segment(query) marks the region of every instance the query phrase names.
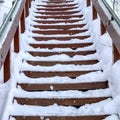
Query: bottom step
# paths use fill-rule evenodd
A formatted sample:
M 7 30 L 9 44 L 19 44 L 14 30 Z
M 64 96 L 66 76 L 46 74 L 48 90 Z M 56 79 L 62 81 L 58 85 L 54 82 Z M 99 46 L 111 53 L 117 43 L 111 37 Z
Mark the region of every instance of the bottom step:
M 100 120 L 104 119 L 108 116 L 110 115 L 97 115 L 95 116 L 48 116 L 44 117 L 36 116 L 12 116 L 17 120 Z

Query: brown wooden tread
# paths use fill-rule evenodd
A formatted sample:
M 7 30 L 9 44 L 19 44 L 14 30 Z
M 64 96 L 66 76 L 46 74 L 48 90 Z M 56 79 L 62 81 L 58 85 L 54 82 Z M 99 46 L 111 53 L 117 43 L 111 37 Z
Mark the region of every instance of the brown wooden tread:
M 34 20 L 34 22 L 36 22 L 40 24 L 52 24 L 63 23 L 67 24 L 65 23 L 73 23 L 81 21 L 78 19 L 74 20 L 56 20 L 58 21 L 54 20 Z M 83 18 L 82 20 L 84 20 Z
M 110 97 L 104 97 L 90 98 L 50 98 L 52 99 L 48 98 L 19 98 L 15 97 L 14 100 L 17 100 L 17 103 L 23 105 L 32 105 L 43 106 L 47 106 L 52 105 L 56 103 L 57 103 L 57 105 L 69 106 L 80 107 L 83 105 L 88 104 L 100 102 L 100 101 L 108 99 Z
M 22 72 L 27 76 L 31 78 L 36 78 L 45 77 L 43 78 L 49 77 L 60 76 L 64 77 L 62 76 L 67 77 L 65 76 L 73 78 L 74 77 L 78 77 L 78 76 L 92 72 L 96 72 L 99 70 L 89 70 L 87 71 L 50 71 L 46 72 L 36 71 L 20 71 Z
M 90 115 L 92 116 L 89 115 L 87 116 L 41 116 L 41 119 L 40 118 L 40 116 L 12 116 L 17 120 L 43 120 L 43 119 L 45 120 L 49 119 L 47 120 L 100 120 L 104 119 L 109 116 L 111 115 Z
M 67 34 L 72 35 L 81 33 L 86 32 L 89 30 L 87 29 L 83 29 L 81 30 L 32 30 L 33 33 L 41 34 L 46 35 L 53 35 L 60 34 L 58 35 L 63 34 Z
M 53 8 L 60 7 L 65 7 L 63 6 L 72 7 L 78 5 L 77 3 L 67 4 L 58 4 L 52 3 L 54 4 L 49 4 L 45 5 L 37 4 L 37 7 L 55 7 Z
M 43 15 L 37 14 L 33 17 L 37 18 L 46 19 L 52 18 L 55 19 L 65 19 L 78 18 L 82 18 L 84 16 L 82 15 Z
M 53 3 L 51 2 L 58 3 L 63 3 L 64 2 L 69 3 L 70 2 L 74 2 L 74 0 L 58 0 L 60 1 L 54 0 L 47 0 L 49 1 L 42 0 L 42 2 L 49 3 Z
M 77 28 L 81 28 L 85 26 L 87 24 L 77 24 L 71 25 L 73 24 L 67 25 L 41 25 L 37 24 L 39 25 L 33 25 L 33 27 L 43 29 L 59 29 L 57 30 L 61 29 L 65 30 L 68 29 Z
M 66 7 L 53 8 L 55 7 L 52 8 L 48 7 L 40 8 L 42 7 L 38 7 L 35 9 L 39 10 L 52 11 L 63 11 L 76 9 L 79 7 L 70 7 L 64 6 Z
M 45 91 L 43 90 L 47 91 L 51 91 L 66 90 L 76 90 L 85 91 L 89 90 L 102 89 L 108 88 L 108 81 L 104 81 L 102 82 L 94 82 L 78 83 L 67 83 L 63 84 L 57 83 L 48 83 L 44 84 L 44 83 L 39 84 L 31 83 L 32 84 L 28 83 L 17 83 L 17 86 L 21 86 L 21 88 L 27 91 Z M 51 88 L 52 85 L 52 90 Z M 74 79 L 73 80 L 74 82 Z
M 89 51 L 81 51 L 73 52 L 75 51 L 71 52 L 33 52 L 29 51 L 29 55 L 30 54 L 33 56 L 37 56 L 46 57 L 54 55 L 58 55 L 65 54 L 71 57 L 75 56 L 76 55 L 86 55 L 95 54 L 96 52 L 96 50 L 93 50 Z
M 25 61 L 31 65 L 38 66 L 36 65 L 45 66 L 52 66 L 57 64 L 66 65 L 72 64 L 77 65 L 91 65 L 95 64 L 99 62 L 98 60 L 93 60 L 79 61 L 33 61 L 27 60 L 29 61 Z
M 52 15 L 70 15 L 68 14 L 72 15 L 70 14 L 80 13 L 80 11 L 51 11 L 53 12 L 49 11 L 35 11 L 35 13 L 39 14 Z
M 77 43 L 63 44 L 29 44 L 31 47 L 36 48 L 46 48 L 50 49 L 57 48 L 70 48 L 74 50 L 77 50 L 75 49 L 85 47 L 90 46 L 94 44 L 91 42 L 87 43 Z
M 44 36 L 40 37 L 32 36 L 32 38 L 33 38 L 37 41 L 43 41 L 54 40 L 67 41 L 72 39 L 76 39 L 83 40 L 91 37 L 89 36 L 91 35 L 87 35 L 83 36 L 63 36 L 65 37 L 58 36 L 60 37 L 53 36 L 55 37 L 51 36 L 53 37 L 48 36 L 48 37 L 45 36 L 43 37 Z

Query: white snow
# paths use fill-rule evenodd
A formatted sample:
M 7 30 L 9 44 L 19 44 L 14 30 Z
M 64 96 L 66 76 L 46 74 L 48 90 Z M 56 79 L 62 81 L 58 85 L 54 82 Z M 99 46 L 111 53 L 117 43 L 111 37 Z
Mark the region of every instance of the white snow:
M 0 83 L 0 115 L 2 120 L 7 120 L 9 114 L 14 115 L 23 115 L 27 116 L 28 115 L 50 116 L 54 115 L 65 116 L 73 115 L 71 116 L 86 115 L 96 115 L 113 114 L 103 120 L 119 120 L 118 116 L 114 115 L 115 114 L 120 114 L 120 83 L 120 61 L 117 61 L 113 66 L 112 45 L 112 41 L 108 33 L 103 34 L 105 35 L 100 35 L 100 31 L 99 26 L 100 23 L 99 18 L 93 21 L 91 18 L 92 13 L 91 12 L 92 7 L 85 7 L 85 0 L 75 0 L 74 4 L 75 3 L 79 2 L 79 6 L 79 10 L 83 10 L 78 14 L 84 14 L 83 18 L 85 18 L 85 20 L 81 22 L 76 22 L 75 24 L 87 23 L 87 26 L 85 26 L 81 29 L 88 28 L 90 30 L 85 33 L 79 35 L 91 35 L 91 37 L 87 39 L 83 40 L 73 39 L 69 41 L 47 40 L 49 41 L 36 41 L 31 37 L 36 36 L 45 36 L 42 34 L 32 34 L 30 31 L 39 29 L 32 26 L 39 24 L 31 20 L 39 20 L 33 16 L 36 15 L 32 13 L 32 11 L 35 11 L 36 5 L 39 4 L 32 1 L 31 14 L 26 19 L 26 32 L 21 35 L 20 50 L 19 54 L 12 52 L 12 68 L 11 79 L 6 83 Z M 66 83 L 74 83 L 93 82 L 106 81 L 107 79 L 109 82 L 109 89 L 92 90 L 84 92 L 78 91 L 56 91 L 48 92 L 50 91 L 38 92 L 29 92 L 25 91 L 19 86 L 15 87 L 17 83 L 40 83 L 38 84 L 47 83 L 57 83 L 61 84 Z M 37 98 L 74 98 L 103 97 L 107 97 L 111 96 L 113 97 L 100 102 L 92 104 L 87 104 L 79 108 L 60 106 L 56 104 L 45 107 L 39 106 L 19 105 L 15 100 L 13 105 L 12 101 L 14 96 L 18 97 Z M 30 78 L 26 76 L 22 73 L 19 72 L 23 70 L 46 71 L 67 71 L 71 70 L 71 67 L 73 71 L 90 70 L 98 70 L 98 71 L 79 76 L 74 79 L 67 77 L 60 77 L 58 76 L 46 78 Z M 58 64 L 50 67 L 36 66 L 29 65 L 25 60 L 44 61 L 63 61 L 86 60 L 94 60 L 97 59 L 100 61 L 96 64 L 90 65 L 62 65 Z M 51 44 L 61 44 L 65 43 L 69 44 L 70 43 L 84 43 L 93 42 L 93 45 L 74 50 L 66 48 L 61 50 L 56 48 L 51 50 L 47 49 L 37 48 L 37 49 L 29 47 L 29 43 L 44 44 L 42 43 Z M 97 52 L 94 54 L 85 56 L 81 55 L 77 55 L 72 57 L 70 57 L 64 54 L 59 55 L 55 55 L 47 57 L 43 57 L 39 56 L 35 57 L 26 52 L 31 50 L 34 51 L 45 51 L 49 52 L 54 51 L 75 51 L 94 50 L 95 48 Z M 63 25 L 66 23 L 57 23 L 54 25 Z M 36 2 L 40 2 L 45 5 L 41 0 L 36 0 Z M 55 36 L 67 36 L 65 35 L 59 35 L 59 34 Z M 9 3 L 7 3 L 7 6 L 12 5 Z M 45 35 L 49 37 L 53 35 Z M 49 86 L 53 90 L 53 86 Z M 49 20 L 56 20 L 50 18 Z M 15 120 L 12 117 L 11 120 Z M 75 29 L 80 29 L 79 27 Z M 30 112 L 34 110 L 34 112 Z M 75 34 L 78 35 L 80 34 Z

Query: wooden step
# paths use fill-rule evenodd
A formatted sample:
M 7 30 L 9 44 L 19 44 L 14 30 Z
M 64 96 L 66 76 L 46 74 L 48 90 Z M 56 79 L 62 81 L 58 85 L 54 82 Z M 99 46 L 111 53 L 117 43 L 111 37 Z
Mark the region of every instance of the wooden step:
M 60 34 L 58 35 L 63 34 L 67 34 L 72 35 L 81 33 L 89 31 L 87 30 L 89 29 L 84 29 L 82 30 L 32 30 L 33 33 L 41 34 L 46 35 L 53 35 Z
M 49 80 L 48 83 L 44 84 L 44 83 L 39 84 L 39 83 L 37 84 L 33 83 L 29 84 L 31 83 L 17 83 L 17 85 L 21 86 L 21 88 L 27 91 L 51 91 L 66 90 L 76 90 L 85 91 L 89 90 L 102 89 L 108 88 L 108 81 L 98 82 L 94 82 L 78 83 L 67 83 L 63 84 L 57 83 L 59 84 L 55 83 L 49 83 Z M 74 77 L 73 80 L 74 82 Z M 52 85 L 52 90 L 51 88 Z M 76 77 L 75 78 L 76 80 Z
M 33 25 L 33 27 L 41 29 L 50 29 L 48 30 L 52 29 L 50 30 L 55 29 L 59 29 L 57 30 L 61 29 L 65 30 L 75 28 L 81 28 L 85 26 L 87 24 L 72 24 L 74 25 L 71 24 L 69 25 Z
M 74 2 L 74 0 L 46 0 L 48 1 L 42 0 L 42 2 L 48 3 L 48 2 L 52 3 L 50 2 L 54 3 L 52 2 L 57 3 L 61 3 L 65 2 L 69 3 L 70 2 Z
M 32 105 L 43 106 L 47 106 L 52 105 L 56 103 L 57 105 L 70 106 L 79 107 L 86 104 L 96 103 L 106 99 L 108 99 L 108 97 L 104 97 L 90 98 L 59 98 L 61 99 L 57 98 L 50 98 L 52 99 L 48 98 L 16 98 L 16 97 L 13 99 L 17 100 L 17 103 L 23 105 Z
M 86 55 L 95 54 L 96 52 L 96 50 L 92 50 L 90 51 L 81 51 L 73 52 L 75 51 L 71 52 L 29 52 L 29 55 L 30 53 L 33 57 L 34 56 L 46 57 L 54 55 L 58 55 L 65 54 L 71 57 L 75 56 L 76 55 Z
M 43 41 L 54 40 L 67 41 L 72 39 L 76 39 L 83 40 L 91 37 L 89 36 L 91 35 L 86 35 L 84 36 L 71 36 L 59 37 L 61 36 L 57 37 L 55 36 L 49 37 L 51 36 L 46 37 L 48 36 L 42 37 L 38 37 L 34 36 L 31 38 L 33 38 L 37 41 Z
M 71 7 L 63 6 L 65 7 L 60 7 L 56 8 L 52 7 L 43 7 L 45 8 L 40 7 L 36 7 L 37 10 L 41 10 L 50 11 L 57 11 L 55 12 L 60 11 L 66 11 L 76 9 L 79 7 L 73 7 L 75 6 Z
M 65 3 L 75 2 L 72 0 L 68 1 L 41 1 L 44 3 L 48 3 L 46 4 L 53 3 L 58 4 Z
M 77 19 L 75 20 L 56 20 L 58 21 L 54 20 L 34 20 L 34 22 L 36 22 L 40 24 L 54 24 L 63 23 L 67 24 L 68 23 L 73 23 L 81 21 Z M 82 20 L 84 20 L 83 18 Z
M 60 7 L 65 7 L 65 6 L 69 7 L 73 7 L 79 4 L 75 3 L 69 4 L 59 4 L 51 3 L 53 4 L 41 5 L 42 4 L 38 5 L 37 3 L 37 7 L 53 7 L 51 8 L 55 7 L 53 8 Z
M 53 12 L 49 11 L 36 11 L 34 12 L 38 14 L 51 15 L 69 15 L 73 14 L 80 13 L 80 11 L 51 11 Z
M 46 48 L 50 49 L 57 48 L 70 48 L 74 50 L 77 50 L 75 49 L 85 47 L 93 45 L 93 43 L 72 43 L 70 44 L 29 44 L 31 47 L 36 48 Z
M 98 60 L 88 60 L 84 61 L 27 61 L 27 63 L 31 64 L 29 65 L 34 65 L 34 66 L 38 65 L 43 66 L 52 66 L 58 64 L 67 65 L 71 64 L 78 65 L 90 65 L 95 64 L 99 62 Z
M 44 120 L 42 119 L 47 120 L 102 120 L 109 116 L 110 115 L 90 115 L 92 116 L 89 115 L 87 116 L 42 116 L 44 117 L 40 116 L 42 117 L 38 116 L 12 116 L 17 120 Z
M 69 77 L 74 78 L 79 76 L 85 74 L 92 72 L 97 72 L 97 70 L 89 70 L 87 71 L 51 71 L 47 72 L 46 70 L 46 72 L 42 71 L 44 72 L 34 71 L 20 71 L 22 72 L 27 76 L 31 78 L 37 78 L 44 77 L 44 78 L 48 77 L 52 77 L 56 76 L 67 77 L 65 76 Z
M 33 17 L 37 18 L 44 19 L 54 18 L 52 19 L 65 19 L 78 18 L 82 18 L 84 16 L 82 15 L 43 15 L 37 14 Z

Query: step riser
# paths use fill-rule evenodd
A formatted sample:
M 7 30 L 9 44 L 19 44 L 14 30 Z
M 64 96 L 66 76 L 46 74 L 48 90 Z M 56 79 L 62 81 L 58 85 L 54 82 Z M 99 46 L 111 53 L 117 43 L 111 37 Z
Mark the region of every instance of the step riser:
M 74 0 L 58 0 L 60 1 L 54 0 L 50 0 L 46 1 L 42 0 L 42 2 L 49 3 L 62 3 L 66 2 L 67 3 L 74 2 Z
M 92 72 L 98 72 L 95 70 L 91 70 L 93 71 L 72 71 L 68 72 L 70 71 L 58 72 L 54 71 L 56 72 L 41 72 L 35 71 L 37 72 L 33 71 L 23 71 L 23 73 L 27 76 L 31 78 L 38 78 L 45 77 L 43 78 L 52 77 L 59 76 L 64 77 L 68 76 L 69 77 L 73 77 L 71 78 L 75 77 L 79 77 L 78 76 Z
M 38 65 L 43 66 L 52 66 L 57 64 L 66 65 L 74 64 L 75 65 L 91 65 L 96 64 L 100 61 L 96 60 L 90 60 L 86 61 L 69 61 L 65 62 L 55 61 L 49 61 L 51 62 L 47 61 L 46 62 L 44 61 L 27 61 L 27 63 L 31 64 L 29 65 L 34 65 L 34 66 Z
M 70 7 L 74 7 L 79 4 L 62 4 L 58 5 L 60 4 L 56 4 L 52 3 L 54 4 L 41 5 L 37 5 L 37 7 L 48 7 L 50 8 L 53 7 L 51 8 L 55 7 L 53 8 L 60 7 L 64 7 L 65 6 Z
M 71 19 L 71 18 L 79 18 L 79 19 L 83 17 L 82 15 L 56 15 L 56 16 L 53 16 L 53 15 L 47 15 L 47 16 L 40 15 L 38 14 L 38 15 L 35 15 L 35 18 L 40 18 L 40 19 L 49 19 L 49 18 L 53 18 L 53 19 Z M 39 16 L 38 16 L 39 15 Z
M 74 44 L 29 44 L 31 47 L 36 48 L 46 48 L 50 49 L 57 48 L 70 48 L 74 50 L 77 50 L 75 49 L 85 47 L 93 45 L 93 43 L 76 43 Z
M 62 12 L 64 11 L 54 12 L 55 11 L 51 12 L 46 12 L 36 11 L 34 12 L 38 14 L 51 15 L 69 15 L 73 14 L 80 13 L 80 11 L 70 11 Z
M 49 31 L 35 30 L 31 31 L 34 33 L 46 35 L 53 35 L 60 34 L 58 35 L 63 34 L 65 35 L 65 34 L 69 35 L 67 34 L 72 35 L 85 32 L 89 30 L 86 29 L 84 30 L 59 30 L 53 31 L 55 30 L 50 31 L 49 29 Z
M 33 25 L 33 27 L 43 29 L 50 29 L 48 30 L 53 29 L 58 29 L 59 30 L 60 29 L 65 30 L 75 28 L 81 28 L 85 26 L 87 24 L 78 24 L 76 25 Z
M 47 7 L 43 8 L 38 8 L 38 7 L 35 9 L 40 10 L 52 11 L 50 12 L 55 11 L 65 11 L 77 9 L 79 7 L 66 7 L 68 6 L 65 7 L 61 8 L 63 7 L 59 8 L 53 8 L 55 7 L 51 8 Z
M 49 120 L 100 120 L 104 119 L 110 115 L 97 115 L 99 116 L 95 115 L 97 116 L 44 116 L 42 117 L 41 115 L 41 119 L 40 118 L 40 116 L 15 116 L 16 120 L 40 120 L 44 120 L 42 119 L 46 120 L 48 119 Z
M 109 97 L 103 97 L 99 98 L 79 98 L 75 99 L 77 98 L 63 99 L 65 98 L 61 99 L 54 99 L 56 98 L 51 99 L 47 98 L 49 99 L 41 99 L 43 98 L 39 99 L 41 98 L 35 99 L 37 98 L 32 99 L 28 98 L 15 98 L 15 101 L 16 99 L 18 103 L 22 105 L 34 105 L 41 106 L 45 106 L 54 105 L 52 104 L 57 103 L 57 105 L 71 106 L 78 107 L 82 106 L 82 105 L 94 103 L 99 102 L 108 98 Z
M 23 84 L 25 83 L 18 84 L 16 85 L 20 85 L 22 89 L 29 91 L 51 91 L 66 90 L 76 90 L 85 91 L 89 90 L 102 89 L 108 88 L 108 82 L 106 81 L 104 82 L 98 82 L 84 83 L 74 83 L 60 84 L 51 84 L 53 83 L 49 84 L 45 83 L 47 84 Z M 52 85 L 52 90 L 51 88 Z
M 66 41 L 73 39 L 76 39 L 83 40 L 91 37 L 88 35 L 87 37 L 87 35 L 85 36 L 78 36 L 64 37 L 34 37 L 33 35 L 33 38 L 37 41 L 44 41 L 53 40 Z
M 85 51 L 71 52 L 29 52 L 29 54 L 31 54 L 33 56 L 48 57 L 49 56 L 55 55 L 59 55 L 64 54 L 70 56 L 68 57 L 72 57 L 76 55 L 87 55 L 94 54 L 97 52 L 94 50 L 92 51 Z
M 75 23 L 81 21 L 79 20 L 61 20 L 57 21 L 53 20 L 53 21 L 48 20 L 50 21 L 46 20 L 47 21 L 41 20 L 33 20 L 36 22 L 40 24 L 52 24 L 65 23 L 65 24 L 68 23 Z M 84 20 L 84 19 L 83 18 L 83 20 Z

